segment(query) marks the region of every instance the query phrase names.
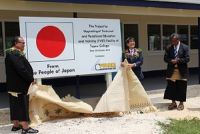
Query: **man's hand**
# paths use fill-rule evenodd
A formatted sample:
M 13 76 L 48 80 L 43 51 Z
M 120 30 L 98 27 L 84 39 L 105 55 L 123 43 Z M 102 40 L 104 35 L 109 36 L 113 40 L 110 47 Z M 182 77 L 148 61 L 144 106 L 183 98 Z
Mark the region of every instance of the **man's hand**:
M 130 68 L 135 67 L 135 63 L 131 64 L 128 64 L 128 68 Z
M 34 81 L 31 83 L 32 85 L 37 84 L 36 81 Z
M 121 67 L 125 67 L 125 63 L 123 61 L 121 64 Z
M 127 68 L 131 68 L 136 67 L 136 64 L 134 63 L 132 64 L 127 64 Z M 123 61 L 121 64 L 121 67 L 125 67 L 125 63 Z
M 173 64 L 177 64 L 178 60 L 176 59 L 172 59 L 171 62 Z

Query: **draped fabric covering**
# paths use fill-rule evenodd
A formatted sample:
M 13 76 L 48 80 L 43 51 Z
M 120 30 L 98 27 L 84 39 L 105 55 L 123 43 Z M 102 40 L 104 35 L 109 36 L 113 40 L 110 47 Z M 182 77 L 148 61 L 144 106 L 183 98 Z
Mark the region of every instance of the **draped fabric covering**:
M 29 111 L 30 119 L 33 125 L 39 124 L 44 121 L 51 120 L 57 118 L 64 118 L 77 116 L 80 113 L 85 113 L 94 114 L 98 113 L 119 112 L 128 112 L 134 110 L 139 110 L 145 112 L 157 111 L 156 109 L 152 104 L 148 96 L 139 80 L 132 70 L 127 68 L 125 64 L 125 67 L 121 68 L 116 75 L 113 81 L 109 87 L 100 99 L 96 106 L 94 110 L 90 105 L 80 100 L 73 97 L 69 97 L 67 96 L 61 100 L 55 92 L 51 86 L 43 85 L 34 85 L 30 86 L 29 90 L 30 98 L 30 107 Z
M 32 126 L 33 125 L 37 125 L 45 121 L 52 120 L 52 119 L 61 118 L 74 117 L 78 115 L 80 113 L 92 113 L 93 111 L 93 109 L 89 104 L 85 103 L 84 102 L 73 97 L 70 97 L 66 96 L 62 101 L 51 86 L 43 85 L 31 85 L 29 89 L 30 98 L 29 103 L 30 107 L 29 110 L 29 114 Z
M 114 79 L 106 91 L 100 99 L 96 106 L 96 107 L 94 110 L 95 113 L 110 112 L 125 112 L 130 110 L 129 97 L 129 91 L 128 79 L 127 73 L 125 68 L 123 68 L 119 70 L 114 78 Z
M 121 111 L 119 112 L 135 111 L 139 110 L 145 112 L 157 111 L 156 110 L 156 109 L 152 104 L 148 96 L 139 80 L 132 70 L 133 69 L 128 69 L 127 66 L 128 63 L 125 59 L 125 67 L 121 68 L 116 75 L 113 81 L 110 85 L 106 92 L 103 95 L 97 105 L 94 111 L 94 112 L 98 113 L 105 112 L 112 112 Z

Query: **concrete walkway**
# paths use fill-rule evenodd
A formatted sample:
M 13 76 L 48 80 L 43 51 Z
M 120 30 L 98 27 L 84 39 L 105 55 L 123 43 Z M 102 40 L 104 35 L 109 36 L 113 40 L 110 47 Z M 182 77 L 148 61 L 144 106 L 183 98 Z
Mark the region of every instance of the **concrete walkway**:
M 200 85 L 190 85 L 189 87 L 188 85 L 187 100 L 184 104 L 185 105 L 185 109 L 183 111 L 173 110 L 169 111 L 167 108 L 171 101 L 167 100 L 164 100 L 163 97 L 164 90 L 163 89 L 159 90 L 155 90 L 147 92 L 149 96 L 150 97 L 153 104 L 158 108 L 159 112 L 157 112 L 157 116 L 158 115 L 169 118 L 180 119 L 188 118 L 190 119 L 194 117 L 200 118 Z
M 185 104 L 185 108 L 183 111 L 173 110 L 171 111 L 167 110 L 167 106 L 171 102 L 167 100 L 163 100 L 163 95 L 164 89 L 152 90 L 147 92 L 150 98 L 154 105 L 158 108 L 158 112 L 139 114 L 135 112 L 121 116 L 121 117 L 117 116 L 111 117 L 107 116 L 103 117 L 79 117 L 77 118 L 57 120 L 46 122 L 36 127 L 38 129 L 39 129 L 41 134 L 63 134 L 67 133 L 74 134 L 94 134 L 92 133 L 99 134 L 111 134 L 109 133 L 118 134 L 136 134 L 140 133 L 145 134 L 160 134 L 162 130 L 157 124 L 157 122 L 169 122 L 168 118 L 182 119 L 186 118 L 191 119 L 195 117 L 200 118 L 200 85 L 189 85 L 188 88 L 187 101 Z M 6 125 L 0 125 L 0 134 L 4 134 L 11 133 L 10 128 L 11 130 L 11 124 Z M 94 98 L 88 98 L 82 99 L 90 104 L 94 106 L 100 97 L 96 97 Z M 1 115 L 0 119 L 9 120 L 8 115 L 4 115 L 0 114 Z
M 88 98 L 100 97 L 105 91 L 106 89 L 106 84 L 105 82 L 103 83 L 96 83 L 86 84 L 80 85 L 80 93 L 81 99 Z M 145 78 L 142 82 L 142 84 L 144 87 L 146 91 L 150 91 L 163 89 L 164 90 L 166 86 L 166 81 L 164 77 L 160 77 L 156 76 L 158 77 L 149 77 Z M 62 97 L 67 95 L 70 94 L 73 96 L 77 95 L 76 94 L 76 86 L 74 85 L 65 85 L 67 86 L 53 87 L 59 96 Z M 8 108 L 9 106 L 8 97 L 6 92 L 0 92 L 0 109 L 4 108 Z M 198 82 L 198 75 L 196 74 L 192 74 L 190 77 L 189 82 L 188 80 L 188 85 L 196 85 Z M 163 76 L 163 74 L 160 75 Z

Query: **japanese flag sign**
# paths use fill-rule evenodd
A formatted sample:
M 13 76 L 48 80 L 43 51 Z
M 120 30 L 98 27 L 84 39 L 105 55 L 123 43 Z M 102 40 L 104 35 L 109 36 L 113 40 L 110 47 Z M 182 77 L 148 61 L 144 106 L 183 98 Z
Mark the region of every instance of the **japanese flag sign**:
M 26 45 L 24 51 L 28 60 L 31 64 L 33 68 L 34 72 L 34 77 L 38 78 L 57 77 L 90 74 L 94 74 L 113 72 L 117 71 L 120 65 L 121 59 L 122 48 L 121 47 L 121 42 L 120 21 L 116 19 L 95 19 L 73 18 L 60 18 L 38 17 L 19 17 L 20 25 L 20 35 L 25 38 Z

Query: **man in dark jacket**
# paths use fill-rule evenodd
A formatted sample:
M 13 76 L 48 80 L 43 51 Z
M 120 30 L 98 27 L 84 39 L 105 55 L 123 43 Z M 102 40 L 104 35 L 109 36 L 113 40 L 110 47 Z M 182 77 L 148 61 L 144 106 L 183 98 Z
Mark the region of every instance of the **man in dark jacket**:
M 168 99 L 173 101 L 172 102 L 168 107 L 169 110 L 175 109 L 182 110 L 184 109 L 184 104 L 182 103 L 186 101 L 187 86 L 188 70 L 187 62 L 188 64 L 189 60 L 189 50 L 188 46 L 180 42 L 180 40 L 179 35 L 174 33 L 175 34 L 172 34 L 170 38 L 171 44 L 168 46 L 167 47 L 165 51 L 164 60 L 167 64 L 168 63 L 167 67 L 166 76 L 167 81 L 167 85 L 164 96 L 164 99 Z M 180 102 L 177 108 L 177 106 L 176 101 L 180 101 Z
M 31 133 L 38 133 L 38 130 L 32 129 L 34 128 L 29 127 L 28 123 L 29 121 L 29 96 L 27 95 L 28 89 L 32 82 L 34 84 L 33 71 L 31 66 L 25 57 L 24 53 L 23 52 L 25 44 L 24 39 L 21 37 L 15 37 L 12 43 L 12 48 L 6 50 L 6 56 L 5 60 L 6 70 L 6 79 L 7 89 L 9 94 L 10 108 L 10 112 L 11 120 L 14 124 L 11 130 L 12 131 L 16 131 L 22 129 L 22 134 Z

